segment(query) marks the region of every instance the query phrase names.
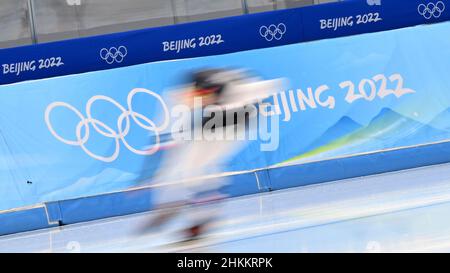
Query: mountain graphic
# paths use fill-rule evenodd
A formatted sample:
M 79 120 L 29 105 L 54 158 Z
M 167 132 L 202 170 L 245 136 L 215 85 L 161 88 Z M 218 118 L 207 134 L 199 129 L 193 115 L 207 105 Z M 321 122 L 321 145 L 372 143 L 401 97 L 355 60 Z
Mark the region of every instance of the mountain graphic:
M 371 121 L 366 127 L 362 127 L 349 134 L 343 136 L 332 141 L 327 144 L 317 147 L 313 150 L 289 160 L 289 162 L 300 159 L 309 158 L 316 158 L 316 159 L 375 151 L 392 148 L 433 142 L 448 138 L 450 133 L 437 129 L 404 116 L 388 108 L 383 108 Z M 318 143 L 323 143 L 319 139 Z
M 78 178 L 78 180 L 67 186 L 59 188 L 51 192 L 46 193 L 40 196 L 40 201 L 45 200 L 57 200 L 58 198 L 67 199 L 75 198 L 81 195 L 86 196 L 100 194 L 106 192 L 116 191 L 118 189 L 126 189 L 136 185 L 136 179 L 137 175 L 132 173 L 113 168 L 106 168 L 96 175 Z
M 383 149 L 433 142 L 449 135 L 444 131 L 439 130 L 430 126 L 404 116 L 388 108 L 383 108 L 377 116 L 370 122 L 368 126 L 356 132 L 354 136 L 350 137 L 354 140 L 361 139 L 366 139 L 370 141 L 374 141 L 379 146 L 374 148 Z
M 306 151 L 310 151 L 330 143 L 337 139 L 339 139 L 354 132 L 359 129 L 364 127 L 349 117 L 345 116 L 338 121 L 324 132 L 321 136 L 311 143 L 306 149 Z
M 440 113 L 430 122 L 429 123 L 432 127 L 447 131 L 450 131 L 450 108 L 448 108 Z
M 334 124 L 330 127 L 319 137 L 310 144 L 302 151 L 301 150 L 300 155 L 290 159 L 285 162 L 290 162 L 296 160 L 307 157 L 312 154 L 320 153 L 323 147 L 328 147 L 328 145 L 334 142 L 338 139 L 342 139 L 347 136 L 361 128 L 362 128 L 362 125 L 358 123 L 349 117 L 348 116 L 344 116 Z

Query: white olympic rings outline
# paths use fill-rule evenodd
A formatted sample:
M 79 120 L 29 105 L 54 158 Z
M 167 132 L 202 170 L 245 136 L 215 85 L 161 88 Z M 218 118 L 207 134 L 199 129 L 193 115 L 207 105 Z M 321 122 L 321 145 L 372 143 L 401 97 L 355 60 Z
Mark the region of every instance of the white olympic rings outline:
M 432 17 L 437 18 L 441 16 L 445 9 L 445 5 L 443 1 L 439 1 L 435 3 L 431 2 L 426 5 L 421 3 L 418 7 L 418 10 L 419 14 L 423 16 L 424 18 L 428 20 L 432 18 Z
M 371 6 L 377 5 L 378 6 L 382 5 L 381 4 L 381 0 L 367 0 L 367 4 Z
M 72 6 L 76 6 L 74 5 L 80 6 L 82 4 L 81 1 L 82 0 L 66 0 L 67 5 Z
M 128 54 L 127 49 L 125 46 L 119 46 L 118 48 L 114 47 L 108 48 L 110 49 L 104 48 L 103 47 L 100 51 L 100 55 L 101 59 L 102 59 L 109 64 L 113 64 L 115 62 L 119 63 L 123 62 L 123 61 L 127 55 Z
M 120 150 L 120 139 L 127 149 L 132 152 L 139 155 L 151 155 L 158 151 L 160 146 L 160 142 L 159 133 L 168 127 L 170 120 L 168 107 L 161 96 L 152 91 L 142 88 L 135 88 L 128 94 L 127 101 L 128 110 L 126 109 L 116 101 L 108 96 L 98 95 L 91 97 L 86 104 L 86 118 L 81 112 L 71 105 L 65 102 L 53 102 L 45 109 L 45 122 L 51 134 L 60 141 L 68 145 L 81 147 L 83 151 L 91 157 L 98 160 L 106 162 L 112 162 L 118 158 Z M 77 125 L 75 130 L 76 140 L 67 140 L 60 136 L 54 129 L 50 120 L 50 116 L 53 109 L 59 107 L 63 107 L 68 109 L 75 113 L 81 119 Z M 164 114 L 164 120 L 159 127 L 150 119 L 141 113 L 134 112 L 133 107 L 133 97 L 139 93 L 144 93 L 154 97 L 159 101 L 162 106 Z M 105 101 L 111 103 L 123 112 L 118 118 L 117 123 L 117 128 L 118 132 L 101 121 L 92 117 L 91 108 L 95 101 Z M 142 128 L 155 134 L 155 144 L 146 148 L 146 150 L 139 150 L 133 147 L 127 142 L 125 138 L 128 134 L 130 130 L 130 116 L 135 123 Z M 108 138 L 113 138 L 115 142 L 115 150 L 113 154 L 109 156 L 103 156 L 97 155 L 88 150 L 85 145 L 89 139 L 90 133 L 90 123 L 96 132 Z M 85 131 L 84 136 L 82 136 L 82 130 L 83 126 Z M 124 120 L 126 120 L 125 129 L 123 125 Z
M 280 40 L 281 40 L 287 29 L 286 25 L 283 23 L 279 23 L 278 25 L 272 24 L 267 27 L 268 26 L 261 26 L 259 30 L 260 35 L 268 41 L 272 41 L 273 39 Z

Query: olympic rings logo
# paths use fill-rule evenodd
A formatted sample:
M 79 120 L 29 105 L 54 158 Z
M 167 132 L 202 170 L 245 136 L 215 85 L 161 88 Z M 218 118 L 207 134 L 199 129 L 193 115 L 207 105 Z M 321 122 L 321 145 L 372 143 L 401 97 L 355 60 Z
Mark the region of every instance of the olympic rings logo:
M 72 6 L 76 5 L 79 6 L 81 5 L 81 0 L 66 0 L 67 4 L 67 5 Z
M 119 46 L 118 48 L 114 47 L 112 47 L 108 49 L 103 47 L 100 51 L 100 57 L 109 64 L 113 64 L 114 62 L 121 63 L 127 55 L 127 48 L 124 46 Z
M 283 35 L 285 34 L 287 29 L 285 24 L 281 23 L 277 25 L 272 24 L 267 27 L 268 26 L 261 26 L 259 31 L 261 36 L 270 42 L 271 41 L 274 39 L 278 40 L 282 39 Z
M 419 14 L 423 16 L 427 20 L 433 18 L 431 17 L 438 18 L 441 16 L 445 9 L 445 5 L 443 1 L 438 1 L 436 4 L 431 2 L 426 5 L 425 4 L 421 4 L 418 6 L 418 10 Z
M 381 5 L 381 0 L 367 0 L 367 4 L 371 6 L 375 5 L 379 5 L 377 6 Z
M 48 128 L 52 135 L 60 141 L 68 145 L 77 146 L 81 147 L 83 151 L 91 157 L 98 160 L 106 162 L 112 162 L 118 158 L 120 150 L 120 140 L 128 150 L 139 155 L 151 155 L 158 151 L 160 146 L 160 142 L 159 133 L 168 127 L 169 123 L 169 111 L 167 105 L 159 95 L 149 90 L 142 88 L 137 88 L 128 93 L 127 102 L 128 109 L 126 109 L 116 101 L 109 97 L 101 95 L 94 96 L 89 99 L 86 105 L 86 117 L 73 106 L 65 102 L 53 102 L 46 108 L 45 115 L 45 121 Z M 50 116 L 53 109 L 59 107 L 63 107 L 68 109 L 75 113 L 81 119 L 75 128 L 75 132 L 76 140 L 71 140 L 65 139 L 58 134 L 53 127 L 50 120 Z M 162 106 L 164 113 L 164 120 L 161 125 L 157 126 L 151 119 L 140 113 L 133 111 L 133 97 L 140 92 L 151 96 L 157 99 Z M 117 124 L 117 131 L 107 125 L 103 122 L 93 117 L 91 111 L 92 105 L 97 101 L 106 101 L 117 107 L 123 113 L 118 117 Z M 130 131 L 130 117 L 140 127 L 155 134 L 155 144 L 146 147 L 146 150 L 140 150 L 133 147 L 125 140 Z M 108 138 L 114 139 L 115 143 L 115 150 L 113 154 L 109 156 L 105 156 L 97 155 L 87 149 L 85 145 L 89 139 L 91 126 L 99 134 Z M 84 135 L 81 134 L 84 127 Z

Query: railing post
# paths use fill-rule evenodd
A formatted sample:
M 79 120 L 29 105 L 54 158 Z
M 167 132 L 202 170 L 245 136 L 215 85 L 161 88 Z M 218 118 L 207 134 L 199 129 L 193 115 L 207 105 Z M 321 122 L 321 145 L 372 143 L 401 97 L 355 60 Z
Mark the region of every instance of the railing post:
M 173 15 L 174 24 L 178 24 L 179 22 L 178 23 L 178 18 L 176 10 L 176 6 L 174 2 L 176 0 L 170 0 L 171 6 L 172 11 Z
M 242 8 L 244 12 L 244 14 L 249 14 L 248 3 L 247 5 L 247 0 L 242 0 Z
M 34 3 L 34 0 L 28 0 L 28 13 L 30 29 L 31 36 L 32 42 L 33 44 L 37 44 L 37 39 L 35 23 Z

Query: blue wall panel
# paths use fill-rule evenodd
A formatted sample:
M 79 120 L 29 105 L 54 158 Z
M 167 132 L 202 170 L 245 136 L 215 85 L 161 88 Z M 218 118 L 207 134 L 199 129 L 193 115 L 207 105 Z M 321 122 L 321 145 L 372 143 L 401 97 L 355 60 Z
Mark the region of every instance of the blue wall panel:
M 47 215 L 44 207 L 38 207 L 36 208 L 24 209 L 16 211 L 12 211 L 3 213 L 0 213 L 0 235 L 5 235 L 15 233 L 35 230 L 57 226 L 56 224 L 49 224 L 47 220 Z
M 401 170 L 436 164 L 446 163 L 450 161 L 450 141 L 438 144 L 426 145 L 418 147 L 395 150 L 356 156 L 339 159 L 335 159 L 278 168 L 268 170 L 271 180 L 272 189 L 277 190 L 292 187 L 302 186 L 319 183 L 351 178 L 370 175 Z
M 61 209 L 62 224 L 70 224 L 74 223 L 94 220 L 104 218 L 142 212 L 152 209 L 152 204 L 151 199 L 152 197 L 150 189 L 145 189 L 143 190 L 139 190 L 115 193 L 96 196 L 70 200 L 60 201 L 59 205 Z

